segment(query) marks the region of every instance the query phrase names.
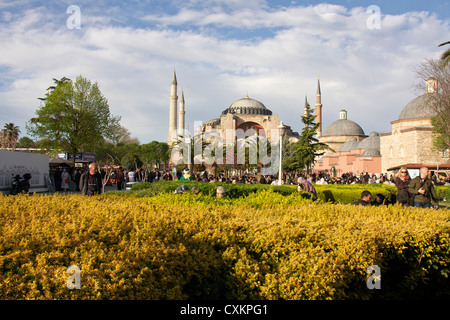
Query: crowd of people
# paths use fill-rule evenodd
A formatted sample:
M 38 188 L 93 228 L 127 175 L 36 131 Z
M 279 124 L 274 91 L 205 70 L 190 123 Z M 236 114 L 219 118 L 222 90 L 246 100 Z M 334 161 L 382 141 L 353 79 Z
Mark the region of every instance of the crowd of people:
M 313 184 L 361 184 L 386 183 L 397 187 L 397 202 L 405 206 L 428 207 L 438 207 L 438 199 L 434 187 L 438 185 L 450 185 L 450 179 L 443 180 L 438 178 L 434 175 L 430 176 L 428 168 L 422 167 L 418 176 L 412 180 L 407 169 L 402 167 L 395 176 L 391 174 L 389 178 L 383 174 L 371 174 L 365 171 L 358 175 L 351 172 L 344 173 L 339 177 L 333 177 L 326 173 L 305 175 L 301 172 L 283 172 L 281 184 L 297 185 L 298 189 L 311 193 L 317 199 L 317 194 Z M 127 182 L 152 182 L 172 180 L 206 182 L 212 183 L 217 182 L 236 184 L 264 184 L 279 185 L 278 176 L 258 176 L 247 174 L 228 177 L 222 172 L 215 176 L 209 174 L 205 171 L 201 172 L 192 172 L 187 168 L 174 174 L 168 170 L 154 170 L 147 172 L 143 170 L 125 170 L 121 166 L 115 170 L 113 177 L 118 190 L 122 190 Z M 107 173 L 94 163 L 86 170 L 75 169 L 71 174 L 65 169 L 54 174 L 54 179 L 59 189 L 65 191 L 70 188 L 70 184 L 72 180 L 76 190 L 84 194 L 102 193 L 102 182 Z M 373 196 L 369 191 L 365 190 L 358 201 L 354 202 L 355 205 L 370 205 Z M 384 198 L 378 193 L 375 197 L 375 204 L 384 203 Z M 217 194 L 223 195 L 225 190 L 220 189 Z

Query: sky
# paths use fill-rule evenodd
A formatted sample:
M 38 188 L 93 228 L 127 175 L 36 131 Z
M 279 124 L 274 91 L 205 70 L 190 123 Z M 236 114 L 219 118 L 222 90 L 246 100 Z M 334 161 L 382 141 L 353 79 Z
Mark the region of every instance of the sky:
M 233 102 L 246 96 L 260 101 L 294 131 L 301 132 L 305 95 L 313 108 L 316 100 L 317 79 L 321 82 L 323 129 L 339 118 L 339 110 L 346 109 L 349 119 L 359 124 L 368 136 L 373 130 L 379 133 L 390 132 L 391 126 L 407 103 L 422 93 L 415 88 L 417 81 L 415 70 L 428 59 L 438 59 L 444 50 L 439 44 L 450 40 L 450 2 L 441 0 L 341 1 L 192 0 L 92 1 L 80 0 L 58 1 L 0 0 L 0 126 L 12 122 L 19 126 L 23 136 L 28 136 L 25 123 L 33 117 L 54 78 L 66 77 L 74 80 L 80 75 L 98 84 L 101 91 L 108 101 L 112 115 L 121 116 L 121 123 L 142 144 L 154 141 L 166 141 L 168 132 L 170 84 L 175 69 L 178 82 L 178 97 L 185 93 L 186 125 L 191 132 L 195 122 L 216 118 Z

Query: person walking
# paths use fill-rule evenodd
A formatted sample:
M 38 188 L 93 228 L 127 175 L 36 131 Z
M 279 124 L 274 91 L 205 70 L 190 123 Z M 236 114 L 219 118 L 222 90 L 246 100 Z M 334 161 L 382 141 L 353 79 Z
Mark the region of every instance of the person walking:
M 125 178 L 124 172 L 122 167 L 119 167 L 116 173 L 117 189 L 118 190 L 122 190 L 123 185 Z
M 414 199 L 413 198 L 408 189 L 411 181 L 410 175 L 405 167 L 402 167 L 397 174 L 394 180 L 395 185 L 397 188 L 397 203 L 398 203 L 405 206 L 410 206 L 414 205 L 412 201 Z
M 413 196 L 413 202 L 415 207 L 430 208 L 432 204 L 437 210 L 438 206 L 438 202 L 436 193 L 432 181 L 428 176 L 429 171 L 427 167 L 421 167 L 420 170 L 420 174 L 416 178 L 412 179 L 408 189 Z
M 134 170 L 130 170 L 128 173 L 128 181 L 131 182 L 135 182 L 136 172 Z
M 68 173 L 66 169 L 63 169 L 62 173 L 61 174 L 61 189 L 65 192 L 69 189 L 70 185 L 70 178 Z
M 101 194 L 103 185 L 102 184 L 102 179 L 101 175 L 98 171 L 98 165 L 95 163 L 91 163 L 89 166 L 89 170 L 83 173 L 80 178 L 80 189 L 83 195 L 90 195 Z
M 82 173 L 77 169 L 76 169 L 74 178 L 76 186 L 76 191 L 80 191 L 79 186 L 79 184 L 81 176 Z

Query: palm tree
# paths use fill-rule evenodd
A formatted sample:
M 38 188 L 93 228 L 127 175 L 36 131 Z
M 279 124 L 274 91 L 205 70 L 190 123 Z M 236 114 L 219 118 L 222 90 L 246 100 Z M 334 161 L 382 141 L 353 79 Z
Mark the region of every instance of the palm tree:
M 450 58 L 450 49 L 448 49 L 441 55 L 442 65 L 442 69 L 443 69 L 448 65 Z M 439 45 L 439 47 L 449 44 L 450 44 L 450 40 Z
M 19 127 L 14 125 L 14 123 L 6 123 L 1 133 L 2 139 L 2 147 L 5 148 L 14 150 L 18 140 L 20 134 L 20 130 Z

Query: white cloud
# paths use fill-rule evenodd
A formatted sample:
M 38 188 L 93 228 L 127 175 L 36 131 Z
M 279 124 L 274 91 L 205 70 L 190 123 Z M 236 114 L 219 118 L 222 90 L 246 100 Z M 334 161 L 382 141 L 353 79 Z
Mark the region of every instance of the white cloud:
M 448 34 L 449 24 L 426 12 L 408 12 L 398 16 L 382 15 L 380 30 L 369 30 L 366 26 L 368 15 L 364 7 L 349 9 L 337 5 L 298 6 L 269 8 L 264 0 L 247 2 L 243 8 L 237 0 L 233 2 L 225 1 L 211 1 L 207 7 L 198 1 L 189 1 L 185 7 L 172 15 L 145 15 L 144 22 L 157 27 L 123 26 L 126 20 L 119 8 L 113 7 L 108 10 L 108 15 L 93 14 L 86 5 L 82 7 L 82 30 L 68 30 L 65 26 L 66 15 L 39 8 L 18 13 L 11 10 L 0 23 L 0 40 L 3 46 L 0 56 L 0 76 L 4 85 L 0 89 L 0 115 L 4 122 L 19 122 L 24 133 L 24 122 L 32 117 L 38 101 L 54 78 L 68 77 L 73 79 L 80 74 L 98 83 L 114 114 L 122 115 L 122 123 L 144 143 L 153 140 L 165 141 L 167 134 L 168 108 L 172 71 L 176 68 L 179 84 L 179 96 L 183 87 L 186 100 L 187 120 L 192 125 L 195 120 L 206 121 L 217 116 L 235 100 L 243 98 L 248 90 L 249 96 L 261 101 L 296 131 L 301 131 L 300 117 L 306 93 L 311 106 L 315 103 L 317 78 L 320 74 L 324 107 L 324 126 L 336 120 L 340 109 L 346 108 L 351 119 L 359 123 L 367 133 L 375 130 L 382 132 L 390 130 L 389 122 L 396 119 L 401 110 L 415 95 L 411 90 L 414 75 L 412 69 L 426 58 L 438 56 L 437 44 L 442 43 L 441 34 Z

